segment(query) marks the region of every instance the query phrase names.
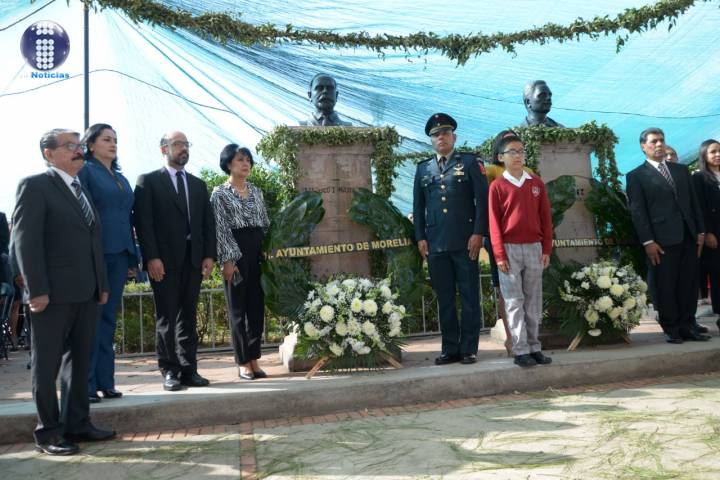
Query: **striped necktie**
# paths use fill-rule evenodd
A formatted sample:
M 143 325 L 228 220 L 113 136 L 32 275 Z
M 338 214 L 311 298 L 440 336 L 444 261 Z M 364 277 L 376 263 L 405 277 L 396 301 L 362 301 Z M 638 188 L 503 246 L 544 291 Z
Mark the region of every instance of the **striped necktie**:
M 92 227 L 94 224 L 94 215 L 91 207 L 88 201 L 83 194 L 80 183 L 77 179 L 74 179 L 71 184 L 75 191 L 76 197 L 80 204 L 83 215 L 86 222 L 89 227 Z
M 658 165 L 658 169 L 659 171 L 671 187 L 675 190 L 675 184 L 673 179 L 665 162 L 660 162 Z

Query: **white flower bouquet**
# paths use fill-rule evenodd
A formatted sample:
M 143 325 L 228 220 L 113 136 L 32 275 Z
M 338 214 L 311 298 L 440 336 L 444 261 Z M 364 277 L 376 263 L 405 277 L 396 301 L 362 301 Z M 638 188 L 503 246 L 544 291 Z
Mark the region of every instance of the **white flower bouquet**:
M 646 307 L 647 285 L 635 272 L 630 265 L 620 266 L 615 262 L 605 261 L 585 266 L 571 274 L 569 279 L 565 280 L 559 290 L 560 298 L 575 310 L 582 321 L 582 329 L 579 333 L 587 333 L 594 337 L 613 332 L 626 333 L 638 325 Z
M 398 350 L 402 343 L 400 339 L 402 335 L 402 320 L 405 316 L 405 306 L 396 303 L 398 295 L 391 290 L 389 278 L 377 282 L 364 278 L 340 277 L 329 280 L 326 284 L 314 284 L 312 289 L 308 294 L 295 327 L 298 337 L 298 344 L 304 352 L 306 357 L 338 359 L 356 358 L 381 353 L 390 354 Z

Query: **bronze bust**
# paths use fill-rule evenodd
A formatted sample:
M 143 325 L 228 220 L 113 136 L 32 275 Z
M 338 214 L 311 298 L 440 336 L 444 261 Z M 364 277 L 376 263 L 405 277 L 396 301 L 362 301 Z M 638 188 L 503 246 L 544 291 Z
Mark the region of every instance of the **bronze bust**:
M 527 83 L 524 88 L 523 96 L 524 100 L 524 104 L 528 114 L 521 124 L 522 126 L 541 125 L 549 127 L 564 127 L 562 125 L 547 116 L 552 106 L 552 93 L 544 80 L 536 80 Z
M 327 74 L 321 73 L 314 76 L 310 84 L 310 89 L 308 92 L 308 98 L 315 108 L 310 118 L 305 121 L 301 121 L 300 124 L 306 126 L 351 126 L 351 123 L 342 121 L 334 110 L 335 105 L 338 97 L 337 85 L 335 79 Z

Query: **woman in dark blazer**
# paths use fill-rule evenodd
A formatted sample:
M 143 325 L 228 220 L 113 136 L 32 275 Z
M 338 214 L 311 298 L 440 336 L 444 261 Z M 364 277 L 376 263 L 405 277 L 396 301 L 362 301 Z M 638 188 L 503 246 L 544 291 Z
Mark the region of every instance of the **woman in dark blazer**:
M 81 183 L 97 208 L 102 229 L 102 241 L 109 285 L 109 300 L 99 311 L 95 338 L 93 346 L 90 365 L 88 390 L 91 403 L 100 402 L 98 392 L 102 392 L 103 398 L 118 398 L 122 396 L 121 392 L 115 389 L 114 376 L 114 356 L 113 341 L 117 324 L 117 311 L 122 298 L 124 286 L 129 275 L 134 275 L 138 257 L 131 227 L 131 216 L 134 199 L 133 191 L 127 179 L 122 175 L 117 160 L 117 136 L 113 128 L 107 124 L 95 124 L 88 129 L 81 141 L 85 146 L 86 163 L 78 175 Z
M 720 142 L 711 139 L 703 142 L 700 147 L 699 156 L 699 171 L 695 173 L 693 177 L 696 192 L 703 213 L 705 226 L 705 242 L 701 259 L 702 266 L 701 271 L 708 272 L 710 280 L 710 291 L 713 313 L 720 314 L 720 250 L 717 245 L 720 238 Z M 701 283 L 708 280 L 700 278 Z M 720 319 L 718 325 L 720 329 Z
M 229 144 L 222 150 L 220 157 L 220 168 L 230 176 L 227 182 L 214 188 L 211 199 L 216 221 L 217 259 L 222 270 L 231 336 L 240 378 L 248 380 L 267 377 L 265 372 L 259 368 L 258 361 L 261 355 L 261 345 L 264 322 L 264 294 L 260 284 L 262 255 L 261 246 L 269 221 L 261 189 L 246 180 L 255 164 L 250 151 L 235 144 Z

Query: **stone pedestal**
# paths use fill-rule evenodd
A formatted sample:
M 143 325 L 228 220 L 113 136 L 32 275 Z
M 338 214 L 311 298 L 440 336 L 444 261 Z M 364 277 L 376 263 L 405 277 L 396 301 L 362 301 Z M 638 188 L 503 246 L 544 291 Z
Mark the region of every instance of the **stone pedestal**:
M 353 222 L 348 216 L 353 190 L 362 187 L 372 190 L 370 159 L 375 147 L 368 142 L 344 146 L 318 145 L 299 145 L 296 159 L 300 170 L 297 186 L 298 192 L 315 191 L 322 194 L 325 216 L 311 235 L 311 245 L 321 245 L 363 242 L 372 240 L 372 233 L 368 227 Z M 369 255 L 368 251 L 311 256 L 312 274 L 320 280 L 336 273 L 354 274 L 365 277 L 370 277 Z M 292 127 L 296 128 L 322 128 L 320 127 Z
M 576 203 L 564 213 L 563 221 L 555 230 L 555 237 L 559 240 L 596 239 L 595 223 L 594 217 L 584 204 L 585 197 L 591 188 L 589 180 L 592 176 L 592 171 L 590 155 L 594 146 L 580 143 L 569 144 L 547 144 L 541 145 L 539 164 L 540 173 L 544 182 L 548 182 L 562 175 L 571 175 L 575 177 L 576 185 Z M 597 260 L 597 247 L 562 247 L 554 249 L 561 261 L 574 260 L 584 264 L 591 263 Z

